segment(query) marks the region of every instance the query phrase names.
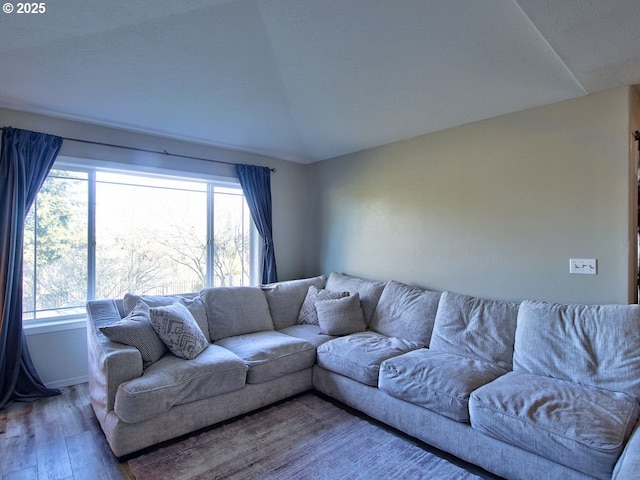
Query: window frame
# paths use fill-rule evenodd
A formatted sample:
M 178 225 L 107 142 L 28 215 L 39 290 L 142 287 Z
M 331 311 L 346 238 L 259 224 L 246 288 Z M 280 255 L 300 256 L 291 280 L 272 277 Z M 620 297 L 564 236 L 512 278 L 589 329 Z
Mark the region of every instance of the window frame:
M 239 189 L 242 193 L 242 188 L 237 178 L 149 166 L 126 164 L 118 162 L 96 161 L 59 155 L 51 170 L 65 170 L 87 174 L 87 301 L 95 300 L 96 288 L 96 223 L 97 173 L 103 172 L 127 174 L 136 176 L 204 183 L 206 187 L 207 209 L 206 221 L 207 243 L 207 280 L 205 288 L 212 286 L 214 277 L 213 266 L 215 216 L 214 196 L 216 187 Z M 21 321 L 25 330 L 36 330 L 41 333 L 68 328 L 73 328 L 86 322 L 86 312 L 37 319 L 37 308 L 34 312 L 35 318 Z M 249 218 L 249 286 L 259 285 L 261 252 L 259 236 L 251 215 L 248 211 Z

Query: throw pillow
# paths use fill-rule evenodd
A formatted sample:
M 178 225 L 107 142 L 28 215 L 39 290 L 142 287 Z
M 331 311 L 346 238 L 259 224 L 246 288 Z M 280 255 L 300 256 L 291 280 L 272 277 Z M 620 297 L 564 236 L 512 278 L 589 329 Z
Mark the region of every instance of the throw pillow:
M 360 296 L 361 304 L 367 325 L 370 323 L 380 297 L 385 286 L 385 282 L 365 279 L 335 272 L 331 272 L 324 287 L 327 289 L 337 291 L 347 291 L 352 294 L 357 292 Z
M 151 325 L 149 308 L 143 301 L 139 300 L 129 315 L 114 324 L 99 327 L 99 330 L 110 340 L 137 348 L 141 354 L 143 362 L 143 368 L 146 368 L 158 360 L 166 353 L 167 349 L 165 345 Z
M 275 329 L 279 330 L 296 324 L 299 312 L 301 308 L 309 287 L 313 285 L 320 289 L 324 288 L 325 280 L 325 276 L 317 276 L 317 277 L 295 280 L 284 281 L 273 284 L 266 285 L 262 285 L 261 288 L 265 293 L 274 325 Z
M 150 308 L 150 317 L 153 328 L 161 339 L 173 354 L 181 358 L 191 360 L 198 356 L 208 345 L 208 341 L 196 322 L 193 316 L 185 306 L 181 303 L 177 302 L 171 305 Z
M 316 302 L 322 300 L 337 299 L 349 296 L 349 292 L 340 292 L 323 289 L 319 289 L 313 285 L 309 287 L 301 308 L 298 317 L 298 324 L 302 324 L 319 325 L 316 309 Z
M 123 303 L 125 314 L 128 314 L 133 308 L 138 300 L 142 300 L 150 307 L 155 307 L 169 305 L 178 302 L 184 304 L 193 316 L 205 336 L 210 341 L 208 322 L 205 306 L 199 294 L 194 293 L 175 295 L 137 295 L 128 293 L 124 295 Z
M 316 308 L 320 329 L 320 333 L 335 336 L 347 335 L 358 332 L 364 331 L 366 328 L 363 311 L 360 304 L 359 293 L 354 294 L 343 298 L 324 300 L 316 302 Z

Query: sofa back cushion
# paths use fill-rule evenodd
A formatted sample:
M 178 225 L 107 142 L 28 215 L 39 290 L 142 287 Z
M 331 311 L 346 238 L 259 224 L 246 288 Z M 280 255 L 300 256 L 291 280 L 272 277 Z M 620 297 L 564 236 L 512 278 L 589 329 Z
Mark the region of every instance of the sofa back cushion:
M 389 281 L 384 288 L 379 300 L 370 325 L 370 329 L 387 336 L 403 338 L 421 343 L 428 347 L 432 333 L 441 293 L 415 288 L 396 281 Z
M 296 280 L 286 281 L 265 285 L 261 287 L 265 293 L 272 319 L 276 330 L 282 329 L 296 324 L 300 310 L 308 290 L 310 286 L 314 286 L 319 289 L 323 289 L 326 278 L 323 274 L 322 276 Z
M 264 291 L 257 287 L 215 287 L 201 290 L 200 294 L 205 305 L 208 319 L 211 341 L 216 341 L 224 338 L 262 331 L 275 330 Z
M 514 371 L 545 376 L 569 381 L 580 384 L 628 394 L 640 401 L 640 305 L 564 305 L 541 302 L 525 301 L 520 306 L 515 340 Z
M 518 309 L 517 304 L 462 295 L 449 292 L 444 292 L 441 296 L 436 316 L 433 332 L 429 346 L 432 350 L 461 355 L 493 363 L 507 370 L 512 370 L 513 349 Z
M 365 322 L 369 325 L 371 321 L 379 299 L 385 286 L 385 282 L 364 279 L 334 272 L 332 272 L 328 277 L 325 288 L 328 290 L 339 292 L 348 291 L 350 294 L 359 293 L 362 309 L 364 314 Z

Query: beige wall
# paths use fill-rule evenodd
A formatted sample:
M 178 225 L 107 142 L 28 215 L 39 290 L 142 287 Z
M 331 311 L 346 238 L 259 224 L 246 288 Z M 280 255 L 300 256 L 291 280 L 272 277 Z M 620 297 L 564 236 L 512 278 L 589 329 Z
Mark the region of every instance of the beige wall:
M 307 273 L 339 271 L 377 279 L 393 279 L 429 288 L 515 301 L 527 298 L 564 302 L 607 302 L 624 303 L 630 300 L 629 261 L 634 244 L 630 237 L 630 170 L 629 150 L 630 88 L 619 89 L 479 122 L 311 165 L 311 216 L 314 222 L 308 248 L 316 254 L 307 266 Z M 569 258 L 598 258 L 597 276 L 569 275 Z

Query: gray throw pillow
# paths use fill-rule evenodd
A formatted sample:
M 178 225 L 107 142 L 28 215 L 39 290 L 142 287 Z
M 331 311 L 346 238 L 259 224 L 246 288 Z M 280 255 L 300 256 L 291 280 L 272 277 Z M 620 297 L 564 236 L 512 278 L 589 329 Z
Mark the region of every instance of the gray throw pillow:
M 166 353 L 167 349 L 165 345 L 151 325 L 149 308 L 143 301 L 139 300 L 135 305 L 130 314 L 126 317 L 113 324 L 100 327 L 99 330 L 110 340 L 137 348 L 141 354 L 143 362 L 143 368 L 146 368 L 158 360 Z
M 326 283 L 325 288 L 329 290 L 338 291 L 347 291 L 353 294 L 357 292 L 360 296 L 361 304 L 367 325 L 370 323 L 382 292 L 385 286 L 385 282 L 365 279 L 335 272 L 332 272 L 329 276 Z
M 315 305 L 320 328 L 320 333 L 335 336 L 347 335 L 358 332 L 364 331 L 366 328 L 363 311 L 360 304 L 359 293 L 341 298 L 317 301 Z
M 316 302 L 323 300 L 337 299 L 349 296 L 349 292 L 340 292 L 323 289 L 319 289 L 313 285 L 309 287 L 301 308 L 298 317 L 298 324 L 302 324 L 319 325 L 316 307 Z
M 198 356 L 201 352 L 207 348 L 208 342 L 205 336 L 199 327 L 193 316 L 183 304 L 177 302 L 171 305 L 150 308 L 150 318 L 153 328 L 160 338 L 174 355 L 186 359 L 191 360 Z

